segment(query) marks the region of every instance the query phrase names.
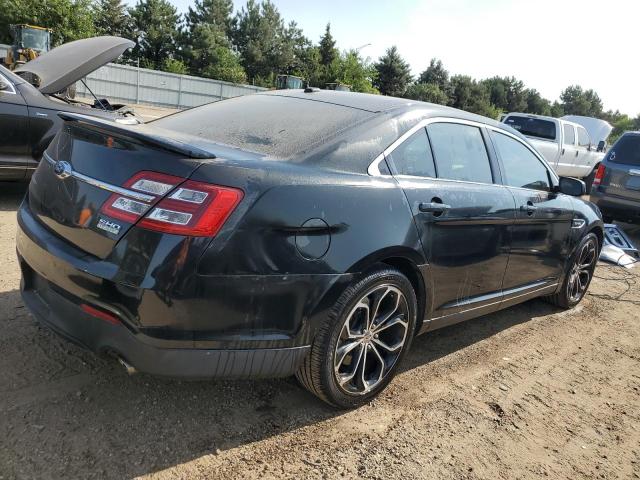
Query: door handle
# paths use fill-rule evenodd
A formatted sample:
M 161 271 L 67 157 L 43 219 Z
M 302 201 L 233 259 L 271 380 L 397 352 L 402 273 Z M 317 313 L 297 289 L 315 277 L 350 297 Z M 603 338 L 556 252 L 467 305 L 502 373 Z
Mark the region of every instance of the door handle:
M 48 117 L 48 114 L 40 112 L 36 112 L 35 115 L 39 117 Z
M 520 206 L 520 210 L 527 213 L 528 217 L 534 214 L 534 212 L 539 208 L 532 203 L 534 202 L 528 201 L 526 205 L 522 205 Z
M 561 153 L 562 157 L 565 153 L 565 148 L 562 148 Z
M 419 205 L 420 212 L 427 213 L 437 213 L 441 214 L 450 209 L 450 205 L 445 204 L 438 202 L 433 202 L 427 203 L 422 201 Z
M 577 149 L 575 155 L 577 157 L 579 153 L 579 152 Z

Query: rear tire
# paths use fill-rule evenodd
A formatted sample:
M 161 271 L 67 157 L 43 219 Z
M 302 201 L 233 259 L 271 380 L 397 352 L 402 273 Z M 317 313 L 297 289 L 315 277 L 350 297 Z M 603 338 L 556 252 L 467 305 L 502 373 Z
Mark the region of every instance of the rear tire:
M 314 338 L 310 353 L 295 376 L 301 384 L 320 399 L 338 408 L 354 408 L 367 403 L 384 389 L 395 375 L 400 364 L 410 348 L 415 330 L 417 306 L 416 296 L 410 281 L 397 269 L 380 267 L 345 290 Z
M 544 298 L 550 303 L 565 309 L 573 308 L 582 300 L 587 291 L 593 276 L 599 253 L 599 242 L 597 236 L 593 233 L 588 233 L 580 242 L 572 255 L 567 269 L 562 287 L 558 293 Z

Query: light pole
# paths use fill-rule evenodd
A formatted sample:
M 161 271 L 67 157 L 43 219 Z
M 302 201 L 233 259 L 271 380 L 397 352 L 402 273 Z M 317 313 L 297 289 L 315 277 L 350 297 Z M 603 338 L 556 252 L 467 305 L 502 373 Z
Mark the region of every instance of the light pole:
M 358 54 L 360 50 L 364 48 L 372 45 L 371 43 L 367 43 L 361 46 L 356 48 L 355 50 Z

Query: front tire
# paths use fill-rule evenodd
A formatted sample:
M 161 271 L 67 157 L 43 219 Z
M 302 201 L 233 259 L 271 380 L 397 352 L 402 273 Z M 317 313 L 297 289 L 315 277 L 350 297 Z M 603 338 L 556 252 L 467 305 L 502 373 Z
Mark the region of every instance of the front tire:
M 551 303 L 562 308 L 568 309 L 573 307 L 581 301 L 586 293 L 593 277 L 599 254 L 599 242 L 597 236 L 593 233 L 588 233 L 580 242 L 572 255 L 561 290 L 557 293 L 545 298 Z
M 410 282 L 401 272 L 392 268 L 379 268 L 346 289 L 315 336 L 310 352 L 296 376 L 302 385 L 325 402 L 340 408 L 355 408 L 368 402 L 385 388 L 397 372 L 398 367 L 409 349 L 415 332 L 417 306 L 416 295 Z

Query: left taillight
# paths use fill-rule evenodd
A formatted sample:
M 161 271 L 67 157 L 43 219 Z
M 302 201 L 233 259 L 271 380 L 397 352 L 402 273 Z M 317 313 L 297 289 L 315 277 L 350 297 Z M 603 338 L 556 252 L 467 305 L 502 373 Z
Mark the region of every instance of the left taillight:
M 148 229 L 168 233 L 192 236 L 213 236 L 217 233 L 243 197 L 243 192 L 238 189 L 201 182 L 187 180 L 152 208 L 140 222 L 138 226 Z

